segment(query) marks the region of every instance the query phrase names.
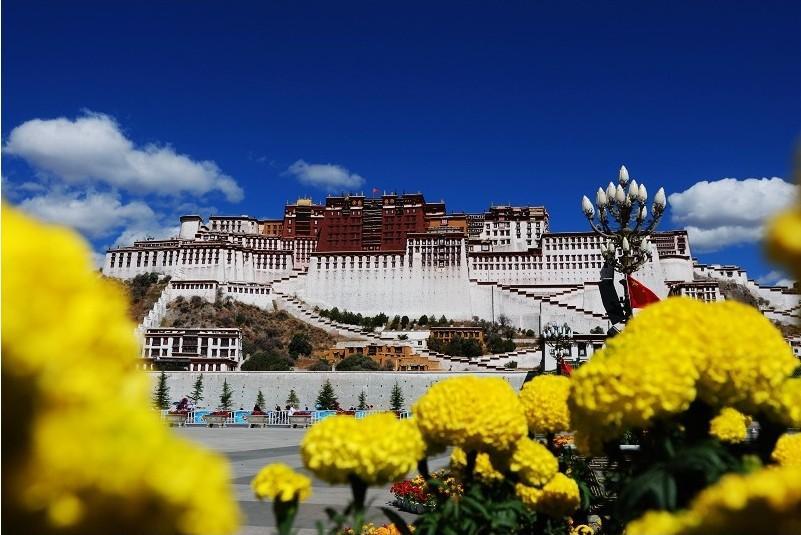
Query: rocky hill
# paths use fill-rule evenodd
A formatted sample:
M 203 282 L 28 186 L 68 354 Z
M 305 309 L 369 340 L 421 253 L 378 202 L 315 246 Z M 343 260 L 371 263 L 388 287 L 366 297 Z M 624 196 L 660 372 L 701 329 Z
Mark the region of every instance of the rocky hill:
M 180 297 L 168 304 L 168 311 L 162 323 L 163 327 L 197 327 L 240 328 L 243 333 L 243 351 L 246 356 L 258 353 L 286 356 L 290 356 L 290 343 L 299 335 L 310 343 L 312 351 L 329 347 L 339 339 L 321 330 L 294 318 L 284 311 L 267 311 L 255 306 L 241 303 L 231 300 L 222 300 L 213 304 L 198 297 L 187 299 Z

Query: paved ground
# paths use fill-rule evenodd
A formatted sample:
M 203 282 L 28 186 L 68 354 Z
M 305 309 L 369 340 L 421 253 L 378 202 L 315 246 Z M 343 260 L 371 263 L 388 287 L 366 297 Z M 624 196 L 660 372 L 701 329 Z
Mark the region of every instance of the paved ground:
M 316 479 L 303 468 L 298 449 L 304 430 L 284 428 L 212 428 L 193 427 L 179 429 L 179 433 L 227 456 L 232 464 L 234 486 L 237 500 L 245 517 L 240 535 L 274 533 L 274 521 L 271 503 L 257 501 L 251 492 L 250 482 L 260 468 L 269 463 L 282 462 L 312 477 L 313 489 L 311 498 L 301 505 L 295 525 L 301 535 L 316 533 L 316 521 L 327 518 L 323 509 L 334 506 L 341 510 L 350 498 L 350 489 L 346 486 L 333 486 Z M 386 506 L 392 498 L 387 486 L 381 489 L 370 489 L 367 499 L 371 506 L 367 517 L 376 522 L 385 522 L 385 518 L 379 507 Z M 440 468 L 446 461 L 446 456 L 432 460 L 432 469 Z M 411 521 L 415 515 L 399 513 Z

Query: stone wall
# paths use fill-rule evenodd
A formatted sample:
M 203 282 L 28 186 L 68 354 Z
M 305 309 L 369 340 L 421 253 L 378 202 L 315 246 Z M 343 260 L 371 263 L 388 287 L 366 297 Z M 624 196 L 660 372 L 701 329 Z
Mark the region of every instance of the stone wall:
M 213 408 L 217 407 L 224 379 L 228 381 L 233 393 L 233 408 L 253 409 L 259 388 L 265 397 L 267 408 L 273 408 L 277 405 L 284 406 L 290 389 L 294 389 L 300 400 L 301 407 L 313 408 L 319 390 L 326 379 L 330 380 L 341 406 L 346 408 L 358 405 L 358 397 L 362 389 L 366 394 L 368 403 L 379 409 L 389 408 L 391 391 L 396 381 L 401 388 L 406 402 L 406 410 L 435 382 L 458 374 L 443 372 L 296 372 L 203 372 L 204 398 L 200 406 Z M 200 372 L 166 372 L 171 401 L 177 401 L 189 394 Z M 509 382 L 515 390 L 521 389 L 526 372 L 476 372 L 469 375 L 500 377 Z M 159 375 L 157 372 L 149 372 L 154 387 Z

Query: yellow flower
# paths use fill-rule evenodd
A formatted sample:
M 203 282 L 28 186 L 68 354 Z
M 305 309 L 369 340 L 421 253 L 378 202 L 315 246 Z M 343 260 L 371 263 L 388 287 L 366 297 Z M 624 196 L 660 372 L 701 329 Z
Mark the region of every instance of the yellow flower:
M 632 319 L 622 333 L 608 341 L 607 346 L 596 353 L 589 362 L 574 372 L 571 378 L 569 405 L 572 425 L 576 430 L 576 445 L 582 452 L 599 451 L 603 443 L 620 435 L 628 428 L 645 428 L 652 419 L 685 411 L 697 395 L 695 384 L 699 376 L 692 357 L 683 341 L 687 336 L 669 337 L 673 332 L 692 329 L 691 324 L 702 316 L 703 307 L 698 301 L 687 299 L 669 299 L 648 307 Z
M 580 495 L 578 485 L 575 480 L 562 473 L 557 473 L 543 488 L 535 507 L 539 511 L 549 516 L 556 518 L 563 517 L 577 510 L 580 504 Z
M 251 482 L 251 488 L 258 499 L 267 499 L 284 502 L 290 502 L 294 500 L 305 501 L 311 494 L 311 480 L 307 477 L 296 472 L 285 464 L 277 463 L 264 466 Z
M 593 528 L 590 526 L 585 524 L 581 524 L 573 527 L 571 530 L 569 535 L 592 535 L 595 533 Z
M 735 302 L 707 303 L 685 298 L 671 298 L 648 307 L 632 319 L 622 333 L 613 339 L 586 365 L 572 374 L 569 402 L 572 422 L 577 431 L 576 444 L 583 451 L 597 451 L 604 442 L 617 437 L 627 428 L 646 428 L 653 419 L 684 412 L 697 395 L 709 404 L 719 407 L 729 406 L 750 414 L 778 411 L 776 394 L 797 364 L 797 360 L 777 329 L 754 308 Z
M 765 248 L 769 258 L 785 266 L 794 274 L 797 279 L 801 279 L 801 202 L 777 215 L 767 226 L 765 241 Z
M 128 319 L 126 298 L 116 286 L 95 274 L 88 246 L 73 232 L 39 223 L 4 205 L 2 211 L 2 324 L 3 386 L 14 401 L 14 407 L 4 403 L 3 417 L 14 422 L 15 432 L 3 438 L 4 518 L 10 531 L 25 532 L 35 525 L 38 533 L 68 532 L 103 535 L 121 525 L 143 533 L 232 533 L 238 528 L 238 510 L 234 501 L 228 465 L 224 459 L 172 434 L 150 407 L 149 376 L 136 370 L 138 350 L 133 324 Z M 30 407 L 23 419 L 17 414 L 18 407 Z
M 567 402 L 570 385 L 570 381 L 567 377 L 552 375 L 541 375 L 524 384 L 519 397 L 524 409 L 530 431 L 534 433 L 553 433 L 570 430 L 569 412 Z
M 435 384 L 419 399 L 413 408 L 414 417 L 427 443 L 435 448 L 447 445 L 459 446 L 466 451 L 474 450 L 502 454 L 508 452 L 527 431 L 526 420 L 519 400 L 511 386 L 501 378 L 483 378 L 472 376 L 463 376 L 446 379 Z
M 301 454 L 305 466 L 321 479 L 332 484 L 345 483 L 352 474 L 369 485 L 382 484 L 402 478 L 411 470 L 424 455 L 424 445 L 421 435 L 411 420 L 399 420 L 393 413 L 378 413 L 359 420 L 351 416 L 341 415 L 328 417 L 312 426 L 301 441 Z
M 744 441 L 747 437 L 747 427 L 750 422 L 749 418 L 733 408 L 727 407 L 722 409 L 718 415 L 710 421 L 710 434 L 723 442 L 732 443 L 738 443 Z
M 628 525 L 625 531 L 627 535 L 783 535 L 801 532 L 801 466 L 773 466 L 746 475 L 730 474 L 723 477 L 715 484 L 701 491 L 691 503 L 688 510 L 672 513 L 651 511 Z
M 784 433 L 777 441 L 771 456 L 772 459 L 781 465 L 790 465 L 801 466 L 801 434 L 797 433 L 794 434 Z
M 724 476 L 718 483 L 702 491 L 693 501 L 690 510 L 701 519 L 701 524 L 690 532 L 696 534 L 721 534 L 742 535 L 758 533 L 762 535 L 799 533 L 801 529 L 801 467 L 795 466 L 771 467 L 746 475 L 732 474 Z
M 476 457 L 474 473 L 478 478 L 488 482 L 498 481 L 504 479 L 504 474 L 495 468 L 488 453 L 479 452 Z M 452 452 L 450 460 L 451 466 L 457 470 L 461 471 L 466 467 L 467 461 L 466 453 L 460 447 L 455 447 Z
M 516 494 L 524 504 L 531 508 L 535 508 L 543 492 L 542 490 L 537 488 L 528 486 L 518 482 L 515 486 L 515 490 Z
M 673 513 L 666 511 L 648 511 L 644 515 L 637 519 L 627 524 L 625 531 L 625 535 L 682 535 L 691 523 L 690 518 L 686 513 Z
M 785 381 L 774 393 L 774 398 L 771 404 L 771 414 L 774 419 L 790 427 L 801 427 L 801 378 L 792 378 Z
M 541 487 L 550 481 L 558 471 L 558 460 L 544 445 L 525 437 L 518 441 L 517 446 L 510 459 L 509 467 L 512 472 L 517 473 L 526 485 Z

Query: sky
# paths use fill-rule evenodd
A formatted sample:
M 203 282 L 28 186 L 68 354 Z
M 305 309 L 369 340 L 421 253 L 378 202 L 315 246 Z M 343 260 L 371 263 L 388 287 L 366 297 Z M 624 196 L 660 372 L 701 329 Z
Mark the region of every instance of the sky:
M 799 195 L 792 177 L 792 161 L 801 130 L 801 2 L 297 2 L 112 2 L 5 0 L 2 5 L 2 197 L 38 217 L 71 225 L 85 234 L 96 252 L 148 236 L 174 235 L 181 213 L 282 216 L 284 203 L 306 195 L 322 202 L 330 192 L 421 191 L 431 200 L 445 200 L 450 211 L 480 212 L 492 204 L 545 205 L 554 231 L 588 230 L 580 199 L 615 179 L 621 163 L 652 194 L 663 185 L 670 203 L 660 229 L 689 228 L 693 252 L 702 262 L 739 264 L 763 282 L 775 283 L 787 277 L 762 258 L 759 242 L 764 219 Z

